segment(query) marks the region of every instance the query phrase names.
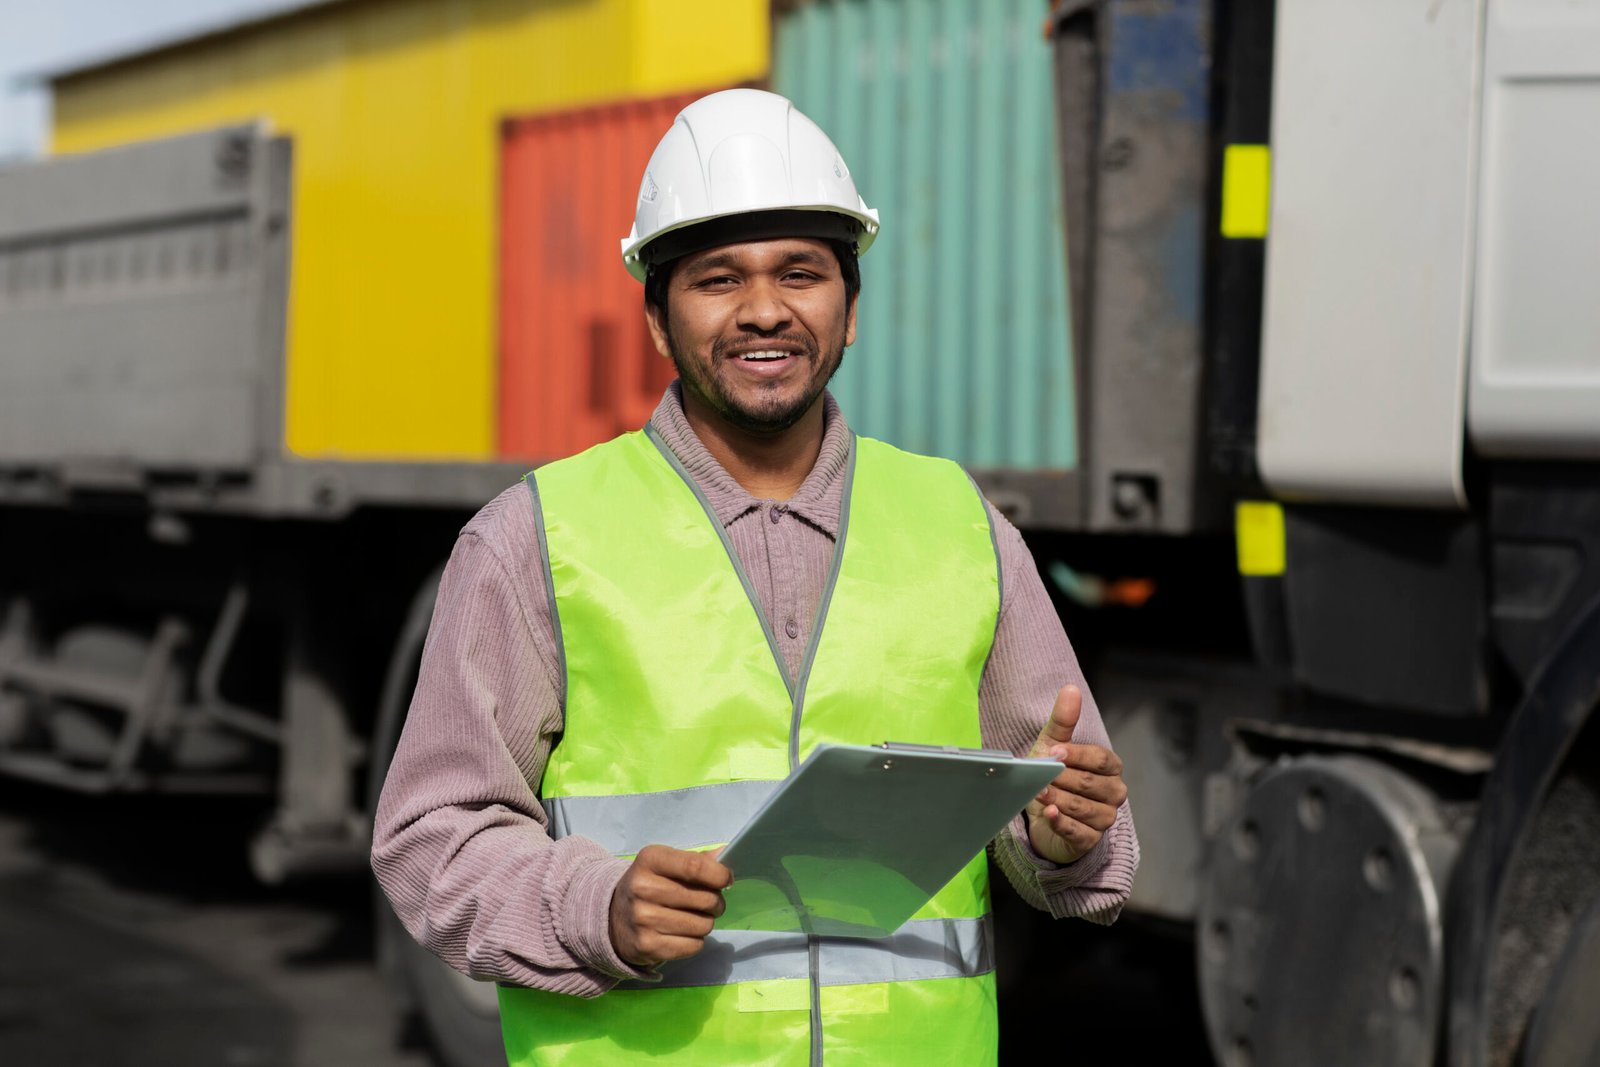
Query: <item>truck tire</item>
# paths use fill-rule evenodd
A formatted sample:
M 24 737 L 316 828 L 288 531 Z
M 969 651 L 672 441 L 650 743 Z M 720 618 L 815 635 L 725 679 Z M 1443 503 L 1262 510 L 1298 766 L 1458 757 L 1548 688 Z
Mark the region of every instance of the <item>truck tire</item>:
M 1495 1067 L 1570 1062 L 1556 1057 L 1558 1048 L 1594 1046 L 1595 1022 L 1592 997 L 1578 1010 L 1559 1015 L 1555 1007 L 1574 992 L 1596 987 L 1595 911 L 1600 904 L 1600 857 L 1584 845 L 1600 836 L 1600 666 L 1600 596 L 1579 613 L 1548 657 L 1507 727 L 1479 800 L 1478 813 L 1453 879 L 1447 956 L 1451 961 L 1448 1067 Z
M 447 1067 L 492 1067 L 506 1063 L 499 1022 L 497 991 L 493 984 L 475 981 L 452 970 L 409 936 L 379 888 L 374 884 L 377 955 L 380 969 L 403 1006 L 420 1018 L 437 1059 Z M 418 673 L 420 659 L 442 570 L 438 569 L 423 582 L 407 614 L 386 675 L 373 741 L 367 788 L 368 810 L 374 812 L 398 740 Z
M 1523 1067 L 1595 1067 L 1600 1064 L 1600 1014 L 1593 1009 L 1600 1001 L 1600 898 L 1596 898 L 1576 924 L 1534 1018 L 1521 1063 Z

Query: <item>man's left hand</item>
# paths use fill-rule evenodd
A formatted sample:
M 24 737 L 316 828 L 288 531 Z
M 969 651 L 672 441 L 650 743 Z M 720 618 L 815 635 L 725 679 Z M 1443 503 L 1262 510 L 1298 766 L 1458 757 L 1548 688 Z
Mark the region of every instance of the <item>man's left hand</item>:
M 1071 743 L 1081 710 L 1083 697 L 1077 688 L 1068 684 L 1059 691 L 1051 715 L 1029 752 L 1029 757 L 1058 759 L 1064 770 L 1027 805 L 1026 812 L 1030 843 L 1039 855 L 1058 864 L 1069 864 L 1089 852 L 1115 821 L 1117 809 L 1128 796 L 1122 779 L 1123 763 L 1115 753 L 1103 746 Z

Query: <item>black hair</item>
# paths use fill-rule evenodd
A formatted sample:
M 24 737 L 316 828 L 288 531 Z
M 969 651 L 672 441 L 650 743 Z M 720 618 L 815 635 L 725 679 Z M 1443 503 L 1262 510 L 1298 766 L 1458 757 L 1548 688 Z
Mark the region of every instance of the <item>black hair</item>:
M 683 256 L 658 263 L 648 265 L 644 288 L 644 297 L 647 307 L 655 307 L 665 321 L 667 315 L 669 283 L 675 268 Z M 857 252 L 853 243 L 833 238 L 823 238 L 833 252 L 840 267 L 846 294 L 846 308 L 853 305 L 861 289 L 861 279 Z

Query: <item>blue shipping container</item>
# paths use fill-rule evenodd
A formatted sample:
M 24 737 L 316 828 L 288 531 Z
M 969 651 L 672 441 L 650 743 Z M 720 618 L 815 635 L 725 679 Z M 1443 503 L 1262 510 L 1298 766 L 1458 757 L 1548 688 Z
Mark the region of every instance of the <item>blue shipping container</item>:
M 973 468 L 1070 469 L 1077 464 L 1075 409 L 1050 45 L 1040 33 L 1045 6 L 1037 0 L 819 0 L 786 12 L 776 26 L 774 85 L 833 136 L 867 202 L 881 212 L 883 232 L 864 260 L 858 342 L 849 352 L 833 387 L 856 430 L 916 451 L 946 456 Z

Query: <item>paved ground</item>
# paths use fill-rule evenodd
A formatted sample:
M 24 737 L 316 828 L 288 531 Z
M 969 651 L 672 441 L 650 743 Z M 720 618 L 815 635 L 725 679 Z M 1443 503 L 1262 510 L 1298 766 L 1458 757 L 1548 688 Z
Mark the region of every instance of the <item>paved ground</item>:
M 241 826 L 253 825 L 260 812 L 236 804 L 212 808 L 198 802 L 93 799 L 4 785 L 0 787 L 0 1063 L 17 1067 L 146 1067 L 155 1063 L 175 1067 L 427 1067 L 431 1060 L 393 1008 L 371 964 L 370 907 L 360 883 L 286 893 L 256 887 L 245 870 Z
M 245 870 L 244 844 L 264 813 L 245 805 L 176 800 L 84 798 L 0 782 L 0 1065 L 18 1067 L 433 1067 L 416 1024 L 400 1018 L 372 967 L 371 900 L 359 881 L 286 891 L 258 887 Z M 1039 1062 L 1022 1054 L 1037 1040 L 1061 1050 L 1073 1067 L 1160 1063 L 1207 1067 L 1186 946 L 1124 923 L 1109 931 L 1082 924 L 1041 922 L 1010 896 L 996 899 L 1001 921 L 1003 1063 Z

